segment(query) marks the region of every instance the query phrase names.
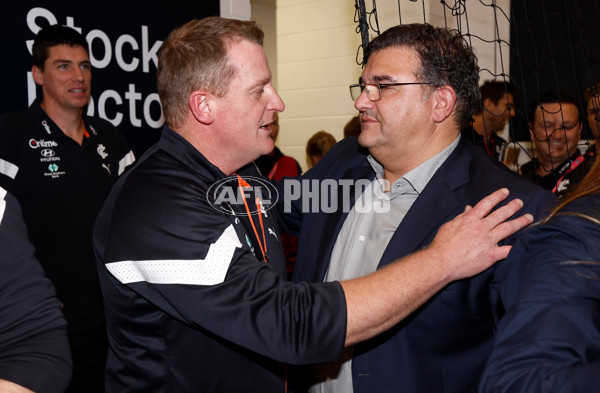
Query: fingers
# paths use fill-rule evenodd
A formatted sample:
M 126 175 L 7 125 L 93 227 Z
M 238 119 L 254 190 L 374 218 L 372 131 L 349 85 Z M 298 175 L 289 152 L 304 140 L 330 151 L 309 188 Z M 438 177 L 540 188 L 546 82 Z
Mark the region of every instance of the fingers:
M 498 240 L 498 242 L 512 235 L 521 229 L 528 225 L 532 223 L 534 219 L 531 214 L 525 214 L 515 219 L 504 222 L 496 226 L 493 230 L 493 234 Z
M 491 212 L 493 208 L 505 199 L 509 194 L 509 190 L 506 188 L 502 188 L 489 195 L 484 198 L 474 206 L 471 210 L 473 214 L 475 214 L 480 218 L 484 217 Z
M 490 228 L 494 228 L 511 217 L 523 207 L 523 202 L 519 199 L 514 199 L 503 206 L 498 208 L 488 215 L 485 219 L 490 227 Z
M 502 260 L 507 258 L 512 247 L 513 246 L 507 245 L 503 246 L 500 246 L 495 249 L 495 257 L 494 255 L 495 261 L 497 261 Z
M 495 262 L 506 258 L 511 248 L 510 246 L 499 246 L 498 243 L 533 222 L 533 216 L 529 213 L 513 219 L 509 219 L 523 208 L 523 203 L 519 198 L 508 202 L 503 206 L 496 208 L 498 204 L 506 200 L 509 193 L 508 189 L 503 188 L 487 196 L 470 209 L 468 205 L 464 212 L 441 227 L 432 243 L 432 247 L 440 249 L 447 262 L 445 266 L 448 270 L 450 279 L 458 279 L 472 276 L 488 268 Z
M 508 189 L 504 188 L 494 192 L 483 199 L 472 208 L 470 214 L 474 214 L 477 219 L 481 219 L 489 229 L 493 229 L 494 234 L 498 241 L 502 240 L 528 225 L 533 221 L 533 217 L 529 214 L 524 215 L 514 220 L 506 221 L 524 207 L 521 199 L 515 199 L 500 207 L 490 213 L 490 212 L 496 205 L 504 200 L 509 194 Z M 469 211 L 467 208 L 464 214 Z

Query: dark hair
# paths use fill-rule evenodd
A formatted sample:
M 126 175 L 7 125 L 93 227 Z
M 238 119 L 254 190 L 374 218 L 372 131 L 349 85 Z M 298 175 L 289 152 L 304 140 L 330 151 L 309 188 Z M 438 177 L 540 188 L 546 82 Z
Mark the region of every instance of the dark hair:
M 182 122 L 187 111 L 187 99 L 192 92 L 199 89 L 205 89 L 220 97 L 224 96 L 228 91 L 229 83 L 235 74 L 235 69 L 228 61 L 228 49 L 230 45 L 242 40 L 247 40 L 262 46 L 264 34 L 255 22 L 229 19 L 217 17 L 209 17 L 198 20 L 193 20 L 173 30 L 161 46 L 158 54 L 157 85 L 166 123 L 172 127 L 176 127 Z
M 32 48 L 32 61 L 33 65 L 38 67 L 43 71 L 45 62 L 48 58 L 50 48 L 60 45 L 68 45 L 72 47 L 80 46 L 84 48 L 89 56 L 89 46 L 84 36 L 72 28 L 58 24 L 47 26 L 41 29 L 36 36 Z
M 310 168 L 314 165 L 312 165 L 311 157 L 314 156 L 318 158 L 323 158 L 326 153 L 336 144 L 336 139 L 329 133 L 323 130 L 316 132 L 308 141 L 306 148 L 306 152 L 307 156 L 306 158 L 308 167 Z
M 545 104 L 559 103 L 564 104 L 573 104 L 577 108 L 578 112 L 578 120 L 583 120 L 582 113 L 577 103 L 575 98 L 572 94 L 567 91 L 561 90 L 552 90 L 540 95 L 538 99 L 533 102 L 530 106 L 528 112 L 528 119 L 531 124 L 535 121 L 535 114 L 537 109 Z
M 474 109 L 480 106 L 481 101 L 479 87 L 479 68 L 477 64 L 477 58 L 458 31 L 435 27 L 428 24 L 407 24 L 392 27 L 372 40 L 365 49 L 365 55 L 366 59 L 375 52 L 391 47 L 405 47 L 413 50 L 418 54 L 421 63 L 416 76 L 419 81 L 431 83 L 435 88 L 447 85 L 453 88 L 457 96 L 455 108 L 455 122 L 461 129 L 468 126 L 473 116 Z
M 516 87 L 513 83 L 509 81 L 490 80 L 485 82 L 480 86 L 481 100 L 481 104 L 487 99 L 490 99 L 495 105 L 503 98 L 510 94 L 514 97 L 516 97 L 517 93 Z M 481 113 L 482 108 L 481 106 L 474 113 Z

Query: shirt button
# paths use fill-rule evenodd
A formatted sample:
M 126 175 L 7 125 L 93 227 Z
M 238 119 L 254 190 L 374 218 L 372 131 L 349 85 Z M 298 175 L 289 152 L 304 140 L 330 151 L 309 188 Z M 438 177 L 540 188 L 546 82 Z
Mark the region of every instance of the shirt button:
M 365 236 L 364 235 L 360 235 L 359 238 L 359 239 L 361 242 L 365 240 Z

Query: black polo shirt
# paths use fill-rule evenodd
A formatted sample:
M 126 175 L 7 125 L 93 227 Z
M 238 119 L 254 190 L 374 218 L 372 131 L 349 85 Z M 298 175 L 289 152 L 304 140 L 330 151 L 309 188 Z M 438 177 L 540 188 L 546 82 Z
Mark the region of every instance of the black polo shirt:
M 86 132 L 81 146 L 62 132 L 40 107 L 40 103 L 36 100 L 27 110 L 0 115 L 0 185 L 13 194 L 21 205 L 31 242 L 35 246 L 37 258 L 54 284 L 66 318 L 69 323 L 69 333 L 102 323 L 103 313 L 91 240 L 93 223 L 98 212 L 112 186 L 124 169 L 135 160 L 133 154 L 116 128 L 105 120 L 84 116 Z

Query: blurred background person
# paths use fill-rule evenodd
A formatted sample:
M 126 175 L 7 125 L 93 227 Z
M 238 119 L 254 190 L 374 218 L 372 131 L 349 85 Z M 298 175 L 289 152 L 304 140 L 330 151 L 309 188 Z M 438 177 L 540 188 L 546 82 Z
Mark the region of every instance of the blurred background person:
M 293 157 L 284 155 L 276 145 L 273 151 L 267 155 L 263 155 L 254 161 L 262 174 L 273 180 L 279 180 L 285 176 L 293 177 L 302 174 L 302 169 L 300 165 Z M 278 113 L 275 113 L 273 122 L 269 126 L 271 132 L 270 136 L 274 143 L 276 144 L 280 128 Z
M 600 135 L 600 83 L 593 85 L 585 91 L 586 111 L 587 124 L 594 139 L 594 143 L 591 143 L 585 154 L 587 158 L 594 160 L 597 155 L 597 148 L 596 144 Z
M 329 133 L 325 131 L 318 131 L 308 140 L 306 148 L 306 156 L 307 164 L 309 169 L 316 165 L 324 156 L 336 143 L 336 139 Z
M 358 115 L 356 115 L 349 120 L 344 127 L 343 133 L 344 137 L 345 138 L 349 137 L 354 136 L 358 137 L 360 135 L 361 131 L 361 127 L 360 120 Z
M 535 147 L 534 156 L 532 160 L 521 167 L 521 174 L 560 197 L 564 195 L 576 185 L 587 173 L 591 165 L 591 160 L 587 160 L 581 153 L 578 148 L 582 127 L 582 117 L 574 97 L 566 91 L 550 91 L 540 96 L 538 100 L 533 103 L 529 111 L 529 123 L 531 139 Z
M 271 180 L 280 180 L 285 176 L 294 177 L 302 174 L 302 170 L 300 165 L 293 157 L 284 155 L 276 145 L 272 152 L 267 155 L 263 155 L 254 161 L 260 172 Z M 281 233 L 280 236 L 286 259 L 286 271 L 291 278 L 296 260 L 298 241 L 297 237 L 287 233 Z M 275 111 L 273 122 L 268 125 L 271 131 L 270 136 L 274 144 L 277 142 L 280 126 L 279 125 L 279 115 Z
M 508 121 L 515 116 L 514 105 L 514 98 L 516 94 L 516 88 L 512 83 L 508 82 L 491 80 L 493 81 L 487 81 L 480 86 L 481 100 L 482 106 L 474 113 L 472 126 L 467 128 L 463 129 L 461 133 L 463 137 L 472 143 L 483 148 L 488 155 L 498 160 L 503 161 L 504 157 L 504 151 L 508 143 L 504 138 L 498 136 L 498 133 L 503 131 Z

